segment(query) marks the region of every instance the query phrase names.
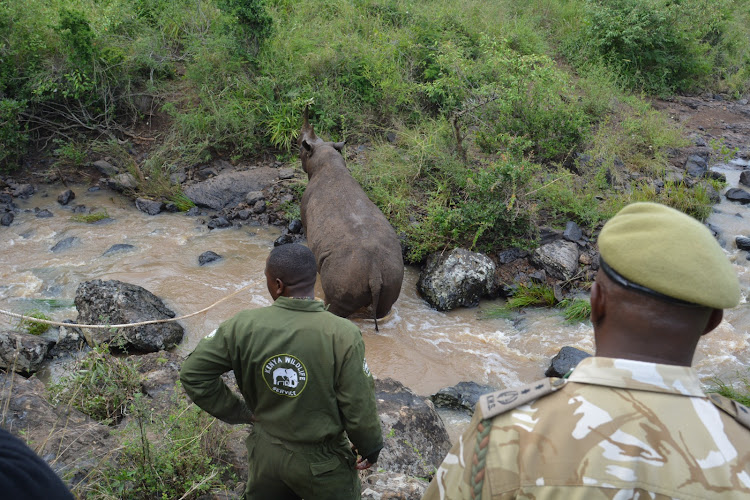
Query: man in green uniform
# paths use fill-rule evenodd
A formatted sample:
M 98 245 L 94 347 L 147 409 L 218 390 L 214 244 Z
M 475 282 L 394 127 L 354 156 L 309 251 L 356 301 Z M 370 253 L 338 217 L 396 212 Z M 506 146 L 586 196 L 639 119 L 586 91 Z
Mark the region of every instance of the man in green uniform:
M 598 242 L 601 257 L 600 270 L 590 293 L 597 355 L 583 360 L 566 379 L 546 379 L 522 388 L 495 392 L 481 397 L 470 426 L 440 466 L 423 499 L 656 499 L 750 499 L 750 410 L 715 394 L 707 396 L 695 371 L 690 367 L 698 340 L 721 323 L 724 309 L 738 305 L 740 295 L 737 275 L 711 233 L 696 220 L 671 208 L 651 203 L 635 203 L 624 208 L 603 227 Z
M 365 346 L 359 329 L 349 321 L 329 313 L 322 302 L 314 300 L 316 264 L 312 251 L 302 245 L 290 244 L 274 248 L 267 259 L 265 273 L 269 293 L 275 302 L 271 306 L 238 313 L 201 341 L 182 366 L 180 378 L 189 397 L 205 411 L 229 423 L 255 423 L 247 440 L 249 472 L 245 498 L 266 500 L 305 499 L 359 499 L 361 487 L 357 469 L 366 469 L 376 461 L 384 442 L 374 396 L 374 382 L 365 360 Z M 239 398 L 222 381 L 221 374 L 233 370 L 243 398 Z

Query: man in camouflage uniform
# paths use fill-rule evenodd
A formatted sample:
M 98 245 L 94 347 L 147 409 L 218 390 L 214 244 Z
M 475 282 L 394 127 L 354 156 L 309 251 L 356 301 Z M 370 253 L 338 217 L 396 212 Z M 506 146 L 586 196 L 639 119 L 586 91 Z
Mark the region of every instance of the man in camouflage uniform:
M 249 474 L 245 498 L 263 500 L 307 499 L 359 499 L 361 486 L 357 470 L 369 468 L 377 460 L 383 441 L 374 395 L 374 382 L 365 360 L 365 348 L 361 333 L 354 324 L 327 311 L 323 303 L 313 298 L 316 275 L 316 263 L 312 252 L 302 245 L 290 244 L 274 248 L 267 260 L 265 273 L 268 289 L 275 303 L 268 307 L 240 312 L 202 340 L 182 366 L 180 377 L 187 394 L 202 409 L 229 423 L 254 423 L 253 431 L 247 439 Z M 243 398 L 239 398 L 222 381 L 221 374 L 233 370 Z
M 592 320 L 596 344 L 596 356 L 584 359 L 566 379 L 545 379 L 520 389 L 500 391 L 481 397 L 470 426 L 439 467 L 423 499 L 673 499 L 750 499 L 750 410 L 717 394 L 707 396 L 695 371 L 690 367 L 698 340 L 721 323 L 724 308 L 737 306 L 740 294 L 736 274 L 710 232 L 701 223 L 673 209 L 651 203 L 636 203 L 626 207 L 605 225 L 599 237 L 600 269 L 591 291 Z

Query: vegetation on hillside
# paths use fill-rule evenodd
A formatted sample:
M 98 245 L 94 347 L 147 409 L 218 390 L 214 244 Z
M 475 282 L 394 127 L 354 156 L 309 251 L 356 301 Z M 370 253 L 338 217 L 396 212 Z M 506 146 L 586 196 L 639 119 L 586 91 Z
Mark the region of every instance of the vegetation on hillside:
M 337 0 L 298 2 L 271 0 L 9 0 L 0 3 L 0 168 L 10 172 L 24 168 L 24 155 L 41 151 L 74 168 L 106 154 L 133 172 L 141 192 L 170 199 L 181 196 L 169 173 L 219 156 L 239 161 L 269 153 L 295 164 L 294 146 L 304 103 L 312 103 L 312 122 L 321 137 L 366 145 L 364 153 L 350 156 L 349 168 L 408 243 L 408 258 L 417 263 L 431 252 L 458 245 L 486 252 L 508 246 L 534 247 L 538 223 L 558 225 L 569 219 L 591 229 L 630 200 L 659 200 L 703 219 L 710 207 L 707 185 L 653 184 L 665 169 L 668 149 L 684 145 L 682 132 L 649 105 L 647 96 L 710 89 L 738 96 L 749 90 L 750 46 L 749 0 L 570 0 L 518 2 L 383 0 Z M 149 153 L 137 162 L 136 150 Z

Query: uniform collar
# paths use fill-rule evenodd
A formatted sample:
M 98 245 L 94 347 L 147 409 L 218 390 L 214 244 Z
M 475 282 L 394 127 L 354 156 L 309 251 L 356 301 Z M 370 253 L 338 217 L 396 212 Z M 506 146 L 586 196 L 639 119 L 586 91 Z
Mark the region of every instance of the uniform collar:
M 321 300 L 305 299 L 298 299 L 281 296 L 275 300 L 273 305 L 279 307 L 286 309 L 302 311 L 308 311 L 313 312 L 326 310 L 325 304 Z
M 590 357 L 582 360 L 567 380 L 571 382 L 664 393 L 669 393 L 688 396 L 706 397 L 697 373 L 690 367 L 660 364 L 625 359 L 598 357 Z

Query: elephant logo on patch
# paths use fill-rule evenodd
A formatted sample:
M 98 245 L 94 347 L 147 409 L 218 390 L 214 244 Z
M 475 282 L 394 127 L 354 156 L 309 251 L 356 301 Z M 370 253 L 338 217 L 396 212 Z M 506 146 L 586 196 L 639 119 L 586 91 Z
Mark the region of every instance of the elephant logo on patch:
M 288 368 L 278 368 L 273 371 L 273 375 L 274 385 L 279 386 L 283 386 L 287 388 L 296 388 L 298 384 L 298 377 L 297 373 L 294 369 Z

